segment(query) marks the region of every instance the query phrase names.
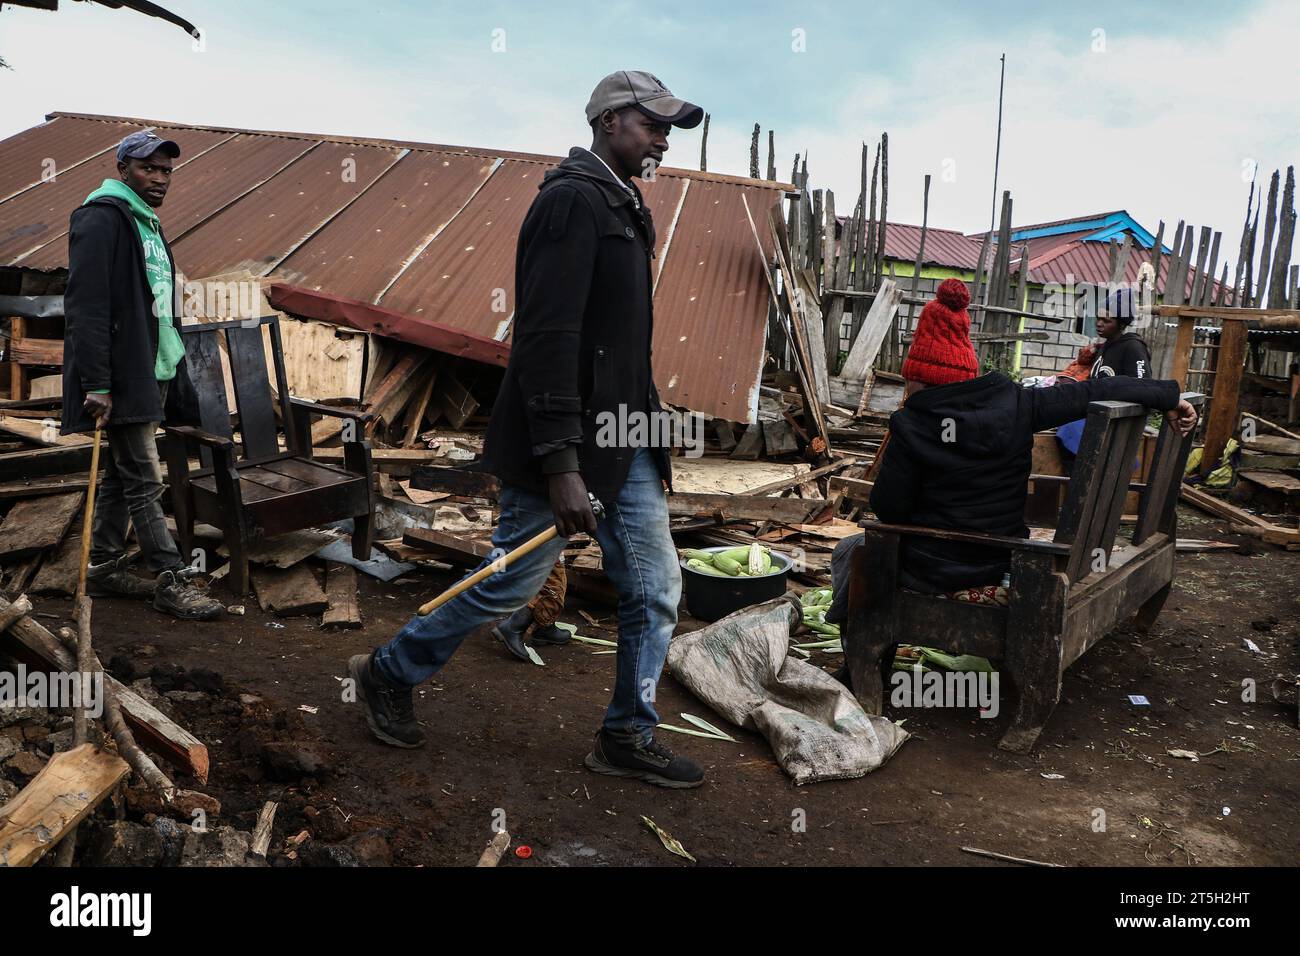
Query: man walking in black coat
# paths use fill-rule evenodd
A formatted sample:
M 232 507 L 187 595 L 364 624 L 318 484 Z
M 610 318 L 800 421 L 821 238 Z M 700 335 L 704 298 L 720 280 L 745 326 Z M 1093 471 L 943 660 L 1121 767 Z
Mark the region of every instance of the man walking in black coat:
M 655 692 L 676 620 L 682 580 L 669 531 L 665 488 L 670 478 L 668 450 L 655 445 L 652 426 L 634 438 L 635 421 L 663 412 L 651 375 L 654 224 L 634 179 L 652 172 L 662 159 L 672 126 L 693 127 L 702 120 L 702 109 L 676 98 L 652 74 L 621 70 L 598 83 L 585 112 L 594 134 L 591 149 L 576 148 L 546 176 L 520 230 L 516 255 L 515 314 L 511 355 L 486 436 L 485 466 L 502 480 L 499 522 L 492 541 L 501 555 L 554 525 L 560 535 L 433 611 L 408 623 L 389 644 L 348 661 L 368 723 L 380 741 L 412 748 L 425 742 L 412 707 L 412 689 L 442 668 L 463 640 L 479 626 L 512 614 L 536 594 L 571 534 L 586 532 L 600 543 L 605 571 L 619 592 L 619 643 L 612 699 L 585 766 L 594 771 L 682 789 L 700 785 L 703 771 L 656 741 Z M 627 433 L 610 440 L 610 420 L 630 423 Z M 603 503 L 605 515 L 598 523 L 587 493 L 592 492 Z
M 69 275 L 65 298 L 65 340 L 62 432 L 66 434 L 104 428 L 109 455 L 96 498 L 87 584 L 88 594 L 152 598 L 155 608 L 182 619 L 209 619 L 220 613 L 222 605 L 194 587 L 166 523 L 160 500 L 164 489 L 155 439 L 170 384 L 184 369 L 184 353 L 174 307 L 174 265 L 156 210 L 163 204 L 180 147 L 146 130 L 124 137 L 117 150 L 118 179 L 106 179 L 71 216 L 69 235 Z M 145 581 L 126 570 L 126 538 L 129 518 L 154 581 Z
M 1023 388 L 998 371 L 982 375 L 969 336 L 969 292 L 963 282 L 951 278 L 940 285 L 935 299 L 924 307 L 902 373 L 906 382 L 904 406 L 890 417 L 888 444 L 869 501 L 880 521 L 1015 537 L 1028 536 L 1023 515 L 1035 432 L 1081 418 L 1093 400 L 1133 401 L 1168 413 L 1183 435 L 1188 434 L 1198 421 L 1195 409 L 1181 398 L 1178 383 L 1109 375 L 1084 382 L 1064 381 L 1047 388 Z M 900 555 L 900 582 L 909 589 L 932 594 L 999 584 L 1010 566 L 1007 550 L 963 543 L 906 537 Z M 847 608 L 847 575 L 853 548 L 863 546 L 863 535 L 855 535 L 837 545 L 831 562 L 835 596 L 826 621 L 843 622 Z

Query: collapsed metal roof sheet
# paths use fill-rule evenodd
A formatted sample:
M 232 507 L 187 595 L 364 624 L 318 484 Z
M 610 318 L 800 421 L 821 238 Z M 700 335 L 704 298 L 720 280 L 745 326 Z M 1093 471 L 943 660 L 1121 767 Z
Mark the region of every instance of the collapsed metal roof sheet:
M 372 306 L 386 328 L 399 316 L 430 324 L 429 342 L 444 343 L 458 331 L 478 342 L 508 342 L 513 306 L 516 232 L 544 174 L 560 157 L 396 141 L 157 123 L 127 118 L 56 113 L 46 123 L 0 142 L 0 264 L 46 270 L 66 268 L 68 215 L 103 178 L 114 175 L 113 147 L 127 132 L 149 125 L 180 144 L 182 152 L 167 203 L 159 211 L 178 265 L 191 278 L 242 270 L 284 276 L 302 304 L 319 292 L 322 313 L 338 315 L 345 300 L 351 317 Z M 771 241 L 756 245 L 740 196 L 745 194 L 756 223 L 791 185 L 667 167 L 642 188 L 658 227 L 654 373 L 664 400 L 718 417 L 749 422 L 755 416 L 769 293 L 763 270 Z M 42 158 L 52 158 L 56 179 L 42 179 Z M 468 354 L 496 355 L 485 345 L 475 344 Z

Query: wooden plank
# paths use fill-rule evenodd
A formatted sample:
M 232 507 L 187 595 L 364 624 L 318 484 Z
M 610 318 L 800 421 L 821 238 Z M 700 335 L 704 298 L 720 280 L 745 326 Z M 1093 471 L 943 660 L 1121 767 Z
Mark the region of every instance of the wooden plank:
M 279 450 L 274 403 L 265 357 L 263 329 L 260 325 L 255 327 L 230 329 L 226 332 L 236 401 L 240 417 L 240 431 L 247 458 L 263 458 L 277 454 Z
M 753 488 L 745 490 L 744 494 L 750 496 L 764 496 L 784 491 L 797 485 L 801 485 L 814 479 L 833 474 L 854 463 L 855 459 L 845 458 L 809 472 L 803 472 Z
M 268 568 L 258 568 L 251 573 L 259 605 L 263 611 L 282 617 L 322 613 L 328 606 L 328 599 L 311 569 L 306 565 L 301 563 L 285 570 Z
M 314 529 L 302 529 L 258 540 L 246 548 L 246 555 L 250 562 L 280 569 L 287 569 L 308 558 L 321 548 L 338 539 L 336 535 Z M 219 555 L 228 556 L 228 551 L 223 543 L 218 549 Z
M 720 515 L 729 518 L 797 524 L 805 523 L 827 503 L 823 501 L 773 497 L 691 493 L 673 493 L 668 496 L 669 516 L 708 515 Z
M 16 481 L 0 483 L 0 501 L 25 499 L 51 495 L 56 495 L 74 491 L 82 491 L 88 487 L 88 478 L 73 476 L 33 482 Z
M 472 394 L 453 374 L 451 368 L 445 365 L 441 370 L 434 384 L 433 404 L 441 411 L 453 428 L 461 429 L 478 408 L 479 404 Z
M 875 481 L 873 481 L 836 476 L 830 479 L 829 486 L 829 497 L 833 499 L 841 496 L 864 505 L 869 505 L 870 493 Z
M 92 440 L 81 434 L 63 435 L 58 434 L 58 420 L 52 417 L 46 421 L 21 418 L 0 412 L 0 433 L 16 436 L 30 442 L 44 446 L 65 448 L 77 446 L 89 446 Z
M 409 448 L 416 447 L 423 424 L 424 417 L 433 393 L 433 388 L 439 371 L 435 368 L 430 372 L 423 390 L 418 393 L 418 397 L 407 417 L 407 426 L 402 446 Z
M 357 597 L 357 579 L 355 569 L 348 565 L 330 561 L 327 566 L 326 575 L 326 588 L 328 607 L 322 617 L 322 627 L 336 627 L 346 629 L 360 628 L 362 624 Z
M 83 503 L 84 495 L 75 492 L 20 501 L 11 508 L 0 527 L 0 557 L 8 560 L 28 556 L 57 545 L 63 538 Z
M 1246 353 L 1247 329 L 1243 323 L 1231 322 L 1224 324 L 1220 337 L 1220 348 L 1210 409 L 1205 428 L 1205 438 L 1200 469 L 1202 475 L 1207 474 L 1217 466 L 1235 425 L 1240 398 L 1240 389 Z
M 1257 435 L 1252 439 L 1242 441 L 1244 451 L 1283 456 L 1300 456 L 1300 440 L 1277 435 Z
M 851 347 L 838 377 L 851 381 L 861 381 L 867 379 L 884 339 L 897 313 L 902 297 L 902 289 L 894 279 L 881 279 L 881 285 Z
M 1169 583 L 1173 578 L 1175 549 L 1165 535 L 1157 534 L 1141 547 L 1141 552 L 1121 566 L 1081 580 L 1071 589 L 1062 644 L 1062 670 L 1117 626 L 1131 617 L 1158 590 Z
M 429 491 L 445 491 L 460 495 L 486 498 L 490 501 L 496 501 L 500 493 L 500 481 L 495 476 L 485 472 L 471 471 L 455 468 L 426 465 L 413 469 L 410 484 L 415 489 Z M 382 460 L 376 452 L 376 464 Z
M 797 453 L 799 449 L 793 430 L 789 424 L 783 420 L 761 422 L 767 455 L 772 456 Z
M 52 554 L 44 561 L 29 587 L 30 593 L 42 595 L 74 596 L 79 576 L 81 543 L 81 534 L 67 536 Z
M 1275 527 L 1271 522 L 1245 511 L 1190 485 L 1182 484 L 1179 489 L 1181 498 L 1214 516 L 1244 525 L 1267 529 Z
M 456 564 L 467 566 L 477 565 L 493 551 L 490 541 L 456 535 L 424 528 L 408 528 L 403 532 L 402 543 L 424 550 Z
M 131 771 L 127 762 L 119 756 L 88 742 L 65 752 L 56 753 L 28 785 L 0 809 L 0 867 L 23 867 L 33 865 L 90 814 Z
M 92 441 L 81 441 L 58 447 L 46 447 L 8 452 L 0 455 L 0 482 L 7 482 L 74 473 L 84 478 L 88 472 L 91 458 Z
M 62 339 L 46 339 L 23 337 L 12 341 L 10 349 L 10 360 L 25 365 L 59 366 L 63 364 L 64 343 Z
M 161 755 L 173 765 L 194 776 L 201 783 L 207 783 L 209 768 L 209 757 L 206 746 L 192 734 L 163 714 L 132 690 L 106 674 L 106 683 L 116 696 L 122 709 L 124 718 L 141 745 Z M 73 656 L 54 635 L 31 617 L 24 617 L 10 626 L 3 636 L 9 640 L 8 649 L 30 664 L 63 672 L 76 670 Z M 9 600 L 0 597 L 0 612 L 9 608 Z
M 762 423 L 757 422 L 747 426 L 746 430 L 730 455 L 731 459 L 746 461 L 756 461 L 763 452 L 764 436 Z

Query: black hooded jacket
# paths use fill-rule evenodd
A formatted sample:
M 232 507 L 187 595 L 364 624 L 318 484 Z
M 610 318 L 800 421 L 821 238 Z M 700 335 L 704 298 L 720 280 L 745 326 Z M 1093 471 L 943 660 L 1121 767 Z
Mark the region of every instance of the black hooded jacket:
M 125 201 L 106 195 L 81 206 L 71 213 L 69 235 L 69 272 L 65 298 L 65 336 L 62 434 L 95 430 L 95 420 L 83 407 L 86 391 L 109 389 L 113 404 L 108 426 L 164 421 L 183 423 L 196 420 L 197 401 L 182 358 L 168 392 L 165 416 L 154 371 L 158 346 L 158 324 L 137 227 Z M 180 328 L 180 310 L 175 308 L 173 322 Z
M 652 273 L 655 233 L 651 215 L 635 185 L 624 189 L 594 153 L 575 147 L 565 160 L 547 174 L 523 222 L 517 243 L 514 312 L 511 354 L 485 439 L 484 467 L 503 481 L 545 494 L 549 473 L 579 470 L 588 489 L 606 502 L 616 497 L 626 479 L 635 449 L 596 440 L 602 414 L 662 411 L 651 374 L 652 312 Z M 657 448 L 654 455 L 663 479 L 670 479 L 667 449 Z
M 908 398 L 905 407 L 891 415 L 889 444 L 869 500 L 880 521 L 1019 537 L 1028 535 L 1023 516 L 1035 432 L 1085 417 L 1089 402 L 1101 400 L 1131 401 L 1164 411 L 1178 406 L 1180 394 L 1177 382 L 1109 376 L 1084 382 L 1064 381 L 1047 388 L 1023 388 L 1001 373 L 992 372 L 968 381 L 926 388 Z M 905 536 L 901 558 L 901 577 L 905 586 L 930 593 L 998 583 L 1010 564 L 1007 550 Z
M 1151 359 L 1147 345 L 1140 336 L 1132 332 L 1125 332 L 1105 342 L 1102 346 L 1091 368 L 1090 377 L 1094 379 L 1105 376 L 1127 376 L 1137 378 L 1149 378 L 1151 373 L 1150 368 Z

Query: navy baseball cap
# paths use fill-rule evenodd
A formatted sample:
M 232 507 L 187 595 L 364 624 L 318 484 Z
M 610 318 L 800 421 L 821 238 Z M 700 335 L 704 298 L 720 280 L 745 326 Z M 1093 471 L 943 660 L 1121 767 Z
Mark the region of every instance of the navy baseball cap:
M 117 149 L 117 160 L 121 162 L 127 158 L 145 159 L 160 150 L 173 159 L 178 158 L 180 154 L 180 148 L 176 142 L 169 140 L 164 140 L 152 131 L 145 130 L 131 133 L 122 140 Z

